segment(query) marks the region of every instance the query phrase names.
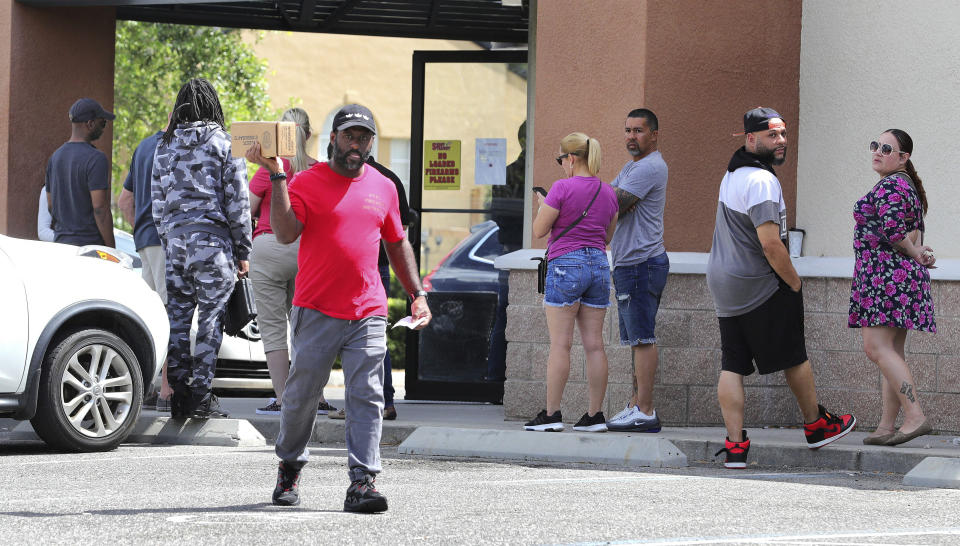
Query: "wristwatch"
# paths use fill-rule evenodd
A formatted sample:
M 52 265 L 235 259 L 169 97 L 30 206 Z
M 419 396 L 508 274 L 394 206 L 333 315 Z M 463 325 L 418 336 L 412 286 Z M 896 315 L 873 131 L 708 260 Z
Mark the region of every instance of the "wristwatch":
M 420 290 L 416 291 L 411 297 L 411 299 L 415 299 L 421 297 L 426 297 L 428 293 L 424 290 Z
M 285 172 L 281 171 L 280 172 L 268 175 L 271 182 L 275 181 L 284 180 L 288 177 L 287 176 Z

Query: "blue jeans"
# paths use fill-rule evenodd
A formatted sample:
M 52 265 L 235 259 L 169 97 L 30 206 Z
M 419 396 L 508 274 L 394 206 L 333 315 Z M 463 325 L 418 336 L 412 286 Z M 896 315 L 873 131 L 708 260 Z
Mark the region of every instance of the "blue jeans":
M 614 267 L 613 275 L 619 314 L 620 344 L 632 346 L 655 343 L 655 320 L 669 271 L 669 260 L 666 252 L 637 264 Z
M 383 359 L 384 377 L 383 388 L 385 403 L 385 407 L 390 407 L 394 405 L 394 398 L 395 390 L 392 384 L 392 372 L 389 345 Z M 386 295 L 389 299 L 390 287 L 390 265 L 379 265 L 379 271 Z
M 545 288 L 544 305 L 558 307 L 570 306 L 579 303 L 588 307 L 603 308 L 609 307 L 610 277 L 610 270 L 606 252 L 599 249 L 586 247 L 562 255 L 549 261 Z

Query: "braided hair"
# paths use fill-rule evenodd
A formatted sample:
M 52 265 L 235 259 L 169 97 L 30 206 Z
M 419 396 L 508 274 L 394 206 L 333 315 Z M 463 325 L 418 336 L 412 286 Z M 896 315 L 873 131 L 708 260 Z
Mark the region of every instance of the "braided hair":
M 225 130 L 225 125 L 223 111 L 216 91 L 210 82 L 203 78 L 193 78 L 184 84 L 179 91 L 171 116 L 169 124 L 162 138 L 163 144 L 170 144 L 177 125 L 199 121 L 215 123 Z
M 922 215 L 925 216 L 928 211 L 928 203 L 926 193 L 921 180 L 917 173 L 912 161 L 908 159 L 905 166 L 905 170 L 914 183 L 917 193 L 922 205 Z M 913 143 L 912 139 L 905 131 L 898 129 L 888 129 L 886 132 L 891 134 L 897 141 L 901 151 L 912 154 L 913 148 Z

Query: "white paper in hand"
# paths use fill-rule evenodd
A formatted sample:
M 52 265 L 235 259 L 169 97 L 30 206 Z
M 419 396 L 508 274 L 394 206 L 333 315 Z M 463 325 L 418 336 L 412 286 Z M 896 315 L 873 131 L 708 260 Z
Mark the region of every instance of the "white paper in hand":
M 426 321 L 428 319 L 425 317 L 421 317 L 420 319 L 414 320 L 412 316 L 406 316 L 395 323 L 392 328 L 403 326 L 414 329 Z

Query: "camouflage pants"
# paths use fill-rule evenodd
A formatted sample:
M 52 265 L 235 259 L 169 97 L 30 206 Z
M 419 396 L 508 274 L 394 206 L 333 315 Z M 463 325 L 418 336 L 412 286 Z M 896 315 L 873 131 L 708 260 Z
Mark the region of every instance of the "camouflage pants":
M 168 349 L 168 380 L 175 391 L 184 392 L 188 389 L 198 394 L 205 393 L 210 389 L 214 377 L 217 357 L 222 339 L 222 320 L 224 311 L 236 279 L 232 245 L 222 237 L 204 232 L 193 232 L 169 238 L 164 241 L 167 296 L 166 308 L 170 323 L 170 339 Z M 195 310 L 197 315 L 197 331 L 194 351 L 191 355 L 190 330 Z

